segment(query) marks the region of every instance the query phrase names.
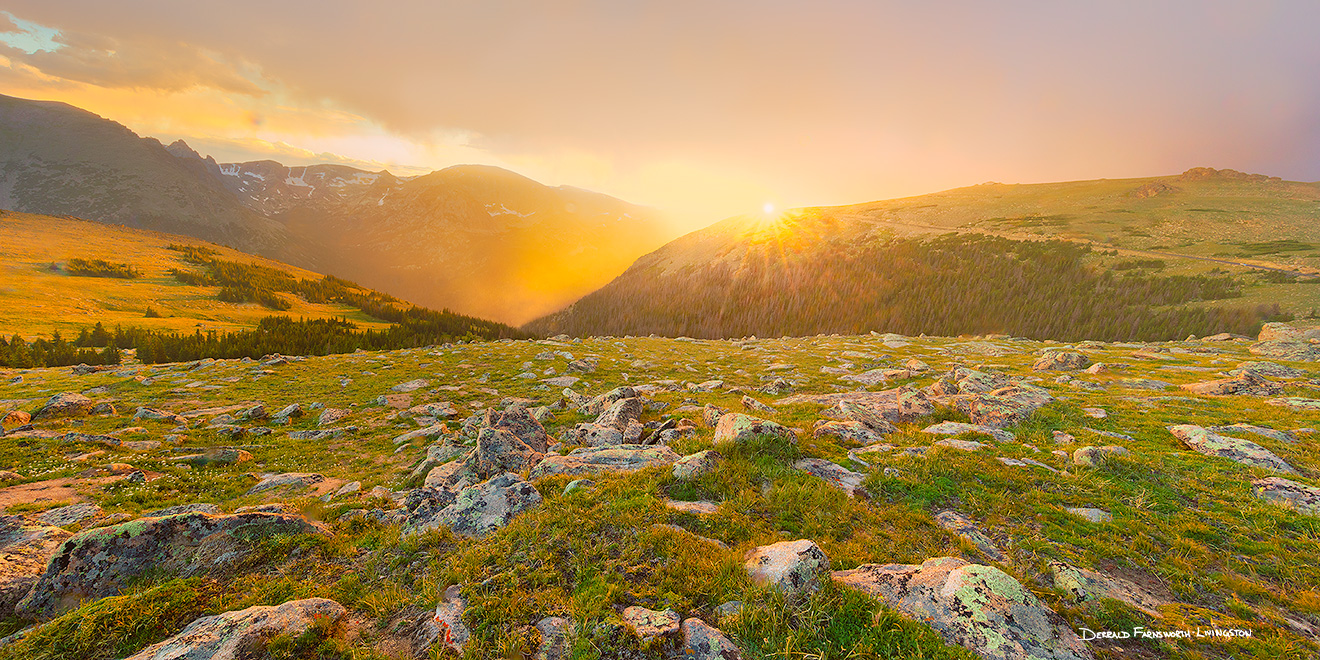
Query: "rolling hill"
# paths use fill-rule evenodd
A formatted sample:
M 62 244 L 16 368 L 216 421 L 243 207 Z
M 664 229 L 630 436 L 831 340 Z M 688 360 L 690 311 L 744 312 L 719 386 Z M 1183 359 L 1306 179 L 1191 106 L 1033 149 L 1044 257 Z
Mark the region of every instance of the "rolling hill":
M 1199 168 L 1174 177 L 1029 185 L 987 184 L 918 197 L 838 207 L 805 208 L 775 216 L 740 216 L 686 235 L 641 258 L 615 281 L 562 311 L 525 325 L 527 331 L 546 333 L 716 337 L 797 335 L 875 331 L 914 334 L 1006 333 L 1053 339 L 1160 339 L 1222 332 L 1253 333 L 1263 320 L 1310 313 L 1320 305 L 1320 287 L 1310 286 L 1320 265 L 1319 184 L 1288 182 L 1264 176 Z

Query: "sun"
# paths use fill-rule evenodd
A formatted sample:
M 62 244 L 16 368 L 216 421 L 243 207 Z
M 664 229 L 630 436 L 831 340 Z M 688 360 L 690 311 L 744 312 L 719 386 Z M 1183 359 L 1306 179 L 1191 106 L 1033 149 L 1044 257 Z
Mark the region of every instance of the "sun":
M 773 214 L 775 212 L 775 208 L 774 204 L 770 202 L 765 202 L 762 208 L 764 214 L 769 215 Z

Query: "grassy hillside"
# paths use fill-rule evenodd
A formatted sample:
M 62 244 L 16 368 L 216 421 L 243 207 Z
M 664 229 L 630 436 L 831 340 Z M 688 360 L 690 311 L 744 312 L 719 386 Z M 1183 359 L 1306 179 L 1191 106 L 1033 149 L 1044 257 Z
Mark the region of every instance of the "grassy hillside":
M 642 258 L 615 281 L 564 310 L 526 325 L 537 333 L 683 335 L 709 337 L 873 331 L 940 334 L 999 332 L 1057 339 L 1172 339 L 1195 333 L 1235 332 L 1252 335 L 1264 319 L 1309 316 L 1320 308 L 1320 222 L 1320 184 L 1286 182 L 1253 175 L 1193 171 L 1178 177 L 1030 185 L 989 184 L 912 198 L 850 206 L 801 209 L 778 215 L 734 217 L 683 237 Z

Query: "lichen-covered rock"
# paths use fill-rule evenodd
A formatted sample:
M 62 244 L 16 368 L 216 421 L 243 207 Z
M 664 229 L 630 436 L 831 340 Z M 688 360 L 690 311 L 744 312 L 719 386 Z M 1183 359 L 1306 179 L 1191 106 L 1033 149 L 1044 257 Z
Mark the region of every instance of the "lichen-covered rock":
M 125 660 L 237 660 L 250 657 L 253 652 L 261 649 L 270 638 L 281 634 L 297 637 L 318 623 L 336 624 L 347 612 L 343 605 L 321 597 L 287 602 L 278 606 L 256 606 L 197 619 L 171 638 L 143 649 Z
M 622 617 L 628 626 L 644 643 L 658 638 L 678 634 L 681 620 L 680 614 L 672 610 L 656 611 L 638 606 L 629 606 L 623 610 Z
M 1105 446 L 1084 446 L 1074 451 L 1072 457 L 1074 464 L 1089 467 L 1099 467 L 1112 458 L 1119 456 L 1127 456 L 1132 453 L 1124 447 L 1113 445 Z
M 252 454 L 244 450 L 224 447 L 209 448 L 203 453 L 180 456 L 174 459 L 177 462 L 196 466 L 217 465 L 228 465 L 242 463 L 252 459 Z
M 1032 367 L 1032 371 L 1075 371 L 1084 369 L 1091 364 L 1091 360 L 1081 353 L 1068 351 L 1057 351 L 1047 353 L 1034 363 Z
M 514 406 L 505 411 L 487 410 L 483 415 L 483 426 L 509 432 L 535 452 L 545 453 L 548 449 L 549 437 L 541 423 L 537 421 L 526 407 Z
M 51 396 L 44 405 L 31 415 L 31 419 L 35 420 L 52 419 L 87 415 L 95 404 L 93 400 L 81 394 L 73 392 L 66 392 Z
M 1307 341 L 1302 341 L 1287 339 L 1261 341 L 1248 348 L 1253 355 L 1270 358 L 1292 361 L 1320 361 L 1320 344 L 1314 344 Z
M 317 420 L 317 427 L 323 427 L 330 426 L 350 417 L 352 413 L 347 410 L 338 408 L 328 407 L 323 409 Z
M 829 562 L 825 554 L 814 542 L 804 539 L 786 541 L 756 548 L 748 552 L 745 558 L 745 568 L 754 583 L 771 586 L 791 597 L 798 597 L 812 594 L 820 588 L 819 576 L 829 571 Z
M 543 458 L 543 452 L 537 451 L 524 442 L 521 438 L 502 428 L 483 428 L 478 435 L 476 454 L 476 470 L 478 474 L 487 477 L 512 471 L 520 472 L 533 466 Z
M 1250 373 L 1261 377 L 1290 379 L 1305 377 L 1307 372 L 1303 370 L 1271 362 L 1262 362 L 1246 361 L 1238 364 L 1235 370 L 1228 372 L 1232 375 L 1239 375 L 1243 373 Z
M 464 623 L 463 618 L 466 608 L 466 600 L 462 597 L 460 585 L 451 585 L 445 591 L 433 614 L 429 615 L 423 623 L 419 636 L 420 646 L 426 649 L 437 643 L 461 654 L 471 635 L 470 631 Z
M 617 446 L 625 443 L 623 433 L 619 428 L 591 423 L 579 423 L 569 434 L 570 441 L 590 447 L 598 447 Z
M 9 428 L 25 425 L 31 422 L 31 415 L 24 411 L 14 410 L 6 413 L 0 420 L 0 427 Z
M 1013 433 L 999 429 L 986 426 L 950 421 L 946 421 L 924 428 L 921 432 L 942 435 L 961 435 L 967 433 L 971 433 L 989 436 L 1000 442 L 1012 442 L 1015 438 Z
M 640 420 L 643 410 L 643 401 L 638 397 L 631 397 L 614 401 L 597 417 L 594 423 L 599 426 L 615 429 L 622 434 L 630 423 Z
M 0 516 L 0 620 L 14 616 L 14 608 L 29 592 L 40 576 L 46 569 L 49 560 L 55 553 L 60 544 L 70 537 L 71 533 L 54 526 L 33 524 L 20 516 L 7 516 Z
M 244 495 L 251 495 L 263 492 L 277 490 L 302 490 L 325 480 L 323 475 L 312 473 L 280 473 L 262 475 L 259 482 L 247 491 Z
M 428 516 L 410 515 L 405 526 L 405 533 L 414 534 L 445 526 L 455 533 L 465 536 L 480 538 L 508 524 L 516 515 L 541 503 L 541 495 L 532 485 L 514 473 L 504 473 L 488 480 L 463 489 L 451 503 Z
M 186 418 L 180 415 L 147 407 L 138 407 L 133 417 L 133 421 L 143 420 L 167 423 L 186 427 L 188 424 Z
M 531 470 L 530 478 L 535 479 L 553 475 L 581 475 L 618 472 L 630 472 L 651 467 L 674 465 L 681 457 L 667 446 L 637 445 L 620 445 L 611 447 L 586 447 L 573 450 L 570 454 L 562 456 L 552 454 L 547 456 Z
M 142 514 L 142 517 L 162 517 L 194 512 L 218 515 L 223 513 L 219 507 L 213 504 L 205 503 L 195 503 L 191 504 L 178 505 L 149 512 Z
M 541 636 L 541 641 L 531 660 L 564 660 L 568 654 L 568 638 L 572 631 L 572 623 L 568 619 L 560 617 L 546 617 L 537 622 L 535 627 Z
M 869 497 L 865 490 L 861 488 L 861 483 L 865 479 L 865 475 L 851 471 L 826 459 L 806 458 L 794 462 L 793 467 L 808 473 L 823 480 L 830 485 L 846 493 L 852 497 L 860 497 L 864 499 Z
M 715 430 L 714 439 L 715 444 L 726 442 L 744 443 L 752 441 L 763 435 L 775 436 L 796 443 L 796 438 L 792 431 L 775 422 L 754 417 L 739 413 L 727 413 L 720 418 Z
M 818 420 L 814 427 L 813 434 L 817 438 L 827 438 L 844 445 L 866 446 L 883 441 L 883 435 L 860 422 L 854 421 L 838 421 Z
M 1052 396 L 1044 389 L 1026 385 L 1016 385 L 995 390 L 989 393 L 954 398 L 954 404 L 959 410 L 968 414 L 972 423 L 993 428 L 1003 428 L 1020 423 L 1028 418 L 1038 409 L 1054 400 Z
M 723 457 L 717 452 L 713 450 L 704 450 L 681 458 L 675 462 L 673 469 L 673 475 L 676 479 L 689 480 L 714 471 Z
M 424 478 L 431 470 L 471 451 L 469 448 L 459 446 L 446 443 L 435 443 L 427 448 L 425 457 L 415 467 L 408 477 L 410 483 L 420 478 Z
M 860 424 L 873 433 L 881 435 L 898 431 L 891 421 L 885 417 L 887 411 L 891 417 L 897 416 L 894 411 L 898 410 L 897 405 L 892 406 L 876 407 L 852 401 L 844 400 L 837 403 L 838 413 L 845 421 Z
M 1292 444 L 1298 441 L 1296 434 L 1288 431 L 1282 431 L 1244 423 L 1239 423 L 1231 425 L 1207 427 L 1209 431 L 1220 434 L 1233 434 L 1248 433 L 1273 440 L 1279 442 Z
M 1070 595 L 1072 601 L 1080 603 L 1093 602 L 1103 598 L 1115 599 L 1126 603 L 1154 617 L 1161 616 L 1158 608 L 1171 602 L 1158 597 L 1138 585 L 1123 579 L 1109 576 L 1056 561 L 1051 561 L 1050 566 L 1055 586 Z
M 58 527 L 63 527 L 83 523 L 101 516 L 103 512 L 100 506 L 89 503 L 80 503 L 48 510 L 37 516 L 42 523 Z
M 1197 394 L 1215 396 L 1238 395 L 1265 396 L 1273 396 L 1282 392 L 1285 387 L 1281 384 L 1272 382 L 1254 372 L 1244 371 L 1230 378 L 1181 385 L 1181 388 Z
M 1006 557 L 995 545 L 991 539 L 968 517 L 956 511 L 946 510 L 935 515 L 936 522 L 943 528 L 971 542 L 986 557 L 995 561 L 1005 561 Z
M 922 565 L 872 564 L 833 573 L 834 580 L 880 599 L 909 617 L 930 625 L 949 642 L 973 650 L 988 660 L 1080 660 L 1093 658 L 1085 643 L 1033 594 L 1016 580 L 997 568 L 969 563 L 953 556 L 927 559 Z
M 706 404 L 702 409 L 702 421 L 708 426 L 713 428 L 717 426 L 720 419 L 727 411 L 712 404 Z
M 412 419 L 418 417 L 428 417 L 436 419 L 448 419 L 453 417 L 459 413 L 451 402 L 431 402 L 410 407 L 398 413 L 398 417 L 405 419 Z
M 30 594 L 18 607 L 19 613 L 31 618 L 49 618 L 87 598 L 98 598 L 117 593 L 120 589 L 149 573 L 189 576 L 224 572 L 245 559 L 255 544 L 268 537 L 279 535 L 325 533 L 325 529 L 300 516 L 260 513 L 214 516 L 198 512 L 158 518 L 146 518 L 78 533 L 61 545 Z
M 1226 458 L 1242 464 L 1290 474 L 1298 474 L 1294 468 L 1267 449 L 1251 441 L 1217 434 L 1195 425 L 1177 425 L 1169 427 L 1169 431 L 1185 444 L 1196 451 L 1205 455 Z
M 741 650 L 721 631 L 708 625 L 700 619 L 694 618 L 684 620 L 681 627 L 683 643 L 682 650 L 685 660 L 741 660 Z
M 1292 509 L 1305 515 L 1320 516 L 1320 488 L 1313 487 L 1290 480 L 1278 477 L 1269 477 L 1252 481 L 1251 490 L 1254 496 L 1275 504 Z
M 1101 509 L 1088 507 L 1070 507 L 1064 509 L 1069 513 L 1095 523 L 1109 522 L 1113 520 L 1112 514 Z

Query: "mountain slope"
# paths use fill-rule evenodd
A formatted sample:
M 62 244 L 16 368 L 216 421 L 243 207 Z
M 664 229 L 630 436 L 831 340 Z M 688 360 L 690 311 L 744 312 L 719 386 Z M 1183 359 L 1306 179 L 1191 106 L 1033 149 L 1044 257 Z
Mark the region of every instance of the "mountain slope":
M 53 215 L 72 215 L 122 225 L 187 235 L 229 245 L 248 252 L 310 261 L 278 223 L 244 207 L 212 177 L 175 156 L 154 139 L 140 138 L 124 126 L 62 103 L 30 101 L 0 95 L 0 208 Z
M 1319 288 L 1296 284 L 1287 272 L 1254 270 L 1236 263 L 1307 270 L 1320 263 L 1320 235 L 1312 219 L 1320 201 L 1320 186 L 1229 172 L 1194 170 L 1180 177 L 1017 186 L 984 185 L 913 198 L 841 207 L 803 209 L 776 217 L 735 217 L 681 238 L 642 258 L 612 283 L 562 311 L 527 324 L 528 331 L 547 333 L 718 337 L 877 331 L 941 334 L 1002 332 L 1054 339 L 1152 339 L 1228 331 L 1249 333 L 1281 311 L 1301 313 L 1320 303 Z M 1171 253 L 1155 260 L 1142 252 L 1157 249 Z M 1183 260 L 1177 253 L 1221 261 Z

